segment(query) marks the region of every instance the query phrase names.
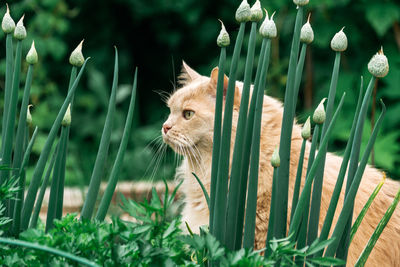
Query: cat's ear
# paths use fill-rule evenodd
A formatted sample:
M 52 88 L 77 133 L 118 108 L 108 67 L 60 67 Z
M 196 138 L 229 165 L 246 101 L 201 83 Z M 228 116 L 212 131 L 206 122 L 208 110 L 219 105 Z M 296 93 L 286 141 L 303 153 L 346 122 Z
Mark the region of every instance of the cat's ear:
M 219 67 L 215 67 L 211 72 L 210 77 L 210 86 L 213 90 L 213 94 L 215 94 L 217 85 L 219 69 L 217 68 Z M 228 86 L 228 78 L 224 73 L 224 87 L 223 85 L 224 92 L 224 96 L 226 95 L 226 91 Z
M 218 67 L 215 67 L 212 71 L 210 75 L 210 82 L 209 87 L 211 91 L 210 93 L 214 96 L 216 95 L 216 92 L 218 77 L 219 70 Z M 236 85 L 235 87 L 234 104 L 235 107 L 238 107 L 240 104 L 240 94 L 239 89 Z M 224 74 L 224 79 L 223 94 L 224 98 L 225 98 L 227 91 L 228 85 L 228 81 L 229 81 L 228 77 Z
M 180 83 L 184 85 L 200 77 L 201 77 L 201 75 L 187 65 L 185 61 L 182 61 L 182 71 L 180 75 L 179 74 L 179 79 Z

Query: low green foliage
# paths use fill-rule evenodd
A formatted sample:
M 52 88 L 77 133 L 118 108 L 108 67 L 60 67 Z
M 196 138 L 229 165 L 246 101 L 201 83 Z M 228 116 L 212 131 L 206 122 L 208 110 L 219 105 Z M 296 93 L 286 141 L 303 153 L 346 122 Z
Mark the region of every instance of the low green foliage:
M 78 220 L 75 214 L 69 214 L 61 220 L 54 220 L 54 227 L 46 233 L 44 224 L 40 224 L 37 228 L 32 228 L 20 234 L 20 240 L 40 245 L 64 251 L 102 266 L 206 266 L 209 260 L 220 262 L 220 266 L 273 266 L 276 262 L 280 262 L 281 266 L 293 266 L 293 256 L 305 257 L 324 249 L 330 241 L 321 242 L 302 249 L 295 249 L 295 243 L 286 238 L 278 240 L 274 239 L 270 243 L 272 253 L 269 258 L 265 258 L 257 251 L 242 248 L 236 251 L 230 251 L 226 249 L 204 228 L 200 235 L 191 234 L 187 235 L 183 232 L 181 219 L 174 211 L 176 188 L 171 194 L 160 198 L 153 188 L 151 200 L 140 203 L 122 198 L 122 208 L 134 218 L 134 222 L 113 218 L 111 222 L 102 222 L 87 220 Z M 75 261 L 50 253 L 36 249 L 0 244 L 0 265 L 13 266 L 19 265 L 36 266 L 47 264 L 54 266 L 77 266 Z M 319 264 L 324 266 L 342 264 L 342 261 L 328 258 L 313 258 L 307 263 L 314 264 Z

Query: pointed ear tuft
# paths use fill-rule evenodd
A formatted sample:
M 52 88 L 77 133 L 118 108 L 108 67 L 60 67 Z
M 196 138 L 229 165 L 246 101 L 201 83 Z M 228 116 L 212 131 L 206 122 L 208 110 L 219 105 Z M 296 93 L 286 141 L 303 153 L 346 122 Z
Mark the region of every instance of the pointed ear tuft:
M 215 95 L 216 86 L 217 88 L 218 76 L 219 71 L 218 67 L 215 67 L 212 71 L 210 75 L 210 83 L 211 87 L 214 89 L 214 93 Z M 226 91 L 228 86 L 228 78 L 224 73 L 224 87 L 223 85 L 224 91 L 224 96 L 226 95 Z
M 187 65 L 185 61 L 182 61 L 182 71 L 180 75 L 178 76 L 178 80 L 181 85 L 185 85 L 190 82 L 200 77 L 201 77 L 201 75 Z

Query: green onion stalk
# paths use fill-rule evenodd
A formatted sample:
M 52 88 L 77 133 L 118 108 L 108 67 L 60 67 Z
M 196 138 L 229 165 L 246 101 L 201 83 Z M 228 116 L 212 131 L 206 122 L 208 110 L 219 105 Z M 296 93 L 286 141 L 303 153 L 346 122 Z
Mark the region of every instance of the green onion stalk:
M 296 206 L 297 206 L 300 190 L 301 182 L 303 167 L 304 157 L 306 144 L 311 135 L 311 126 L 310 117 L 308 117 L 302 129 L 301 135 L 302 135 L 303 140 L 301 148 L 300 153 L 296 175 L 292 201 L 291 215 L 290 220 L 292 220 Z
M 356 220 L 352 226 L 350 236 L 350 243 L 354 237 L 354 236 L 358 229 L 369 208 L 377 195 L 385 182 L 386 178 L 386 174 L 384 173 L 383 172 L 383 177 L 372 193 L 361 211 Z
M 67 151 L 69 138 L 71 119 L 71 114 L 74 101 L 74 94 L 61 123 L 62 124 L 60 138 L 58 146 L 58 151 L 54 166 L 53 175 L 50 193 L 49 204 L 46 220 L 46 231 L 50 230 L 53 226 L 53 219 L 61 219 L 62 215 L 64 190 L 65 174 Z M 77 69 L 83 65 L 84 61 L 84 57 L 82 51 L 83 39 L 70 55 L 69 62 L 72 66 L 68 88 L 68 92 L 70 91 L 77 74 Z
M 302 43 L 301 48 L 299 59 L 296 68 L 295 80 L 294 85 L 295 91 L 293 101 L 293 115 L 291 116 L 295 117 L 295 113 L 297 102 L 297 98 L 299 90 L 302 77 L 302 72 L 303 72 L 305 57 L 308 44 L 309 45 L 313 42 L 314 38 L 314 33 L 310 23 L 310 19 L 311 13 L 309 13 L 307 21 L 302 27 L 300 31 L 300 42 Z
M 257 98 L 257 94 L 254 94 L 254 89 L 251 99 L 247 121 L 245 134 L 244 147 L 249 149 L 244 150 L 243 159 L 241 163 L 241 176 L 240 189 L 238 199 L 239 199 L 238 216 L 238 220 L 236 230 L 236 237 L 242 238 L 243 232 L 243 228 L 245 208 L 247 191 L 248 174 L 250 158 L 251 147 L 252 137 L 252 131 L 254 123 L 254 117 L 255 109 Z M 261 46 L 260 53 L 257 70 L 255 78 L 254 88 L 258 88 L 259 86 L 262 66 L 264 60 L 266 46 L 266 42 L 263 41 Z
M 89 58 L 87 58 L 81 68 L 78 75 L 73 84 L 57 116 L 55 121 L 52 126 L 35 168 L 34 172 L 24 203 L 22 211 L 22 217 L 21 226 L 24 230 L 28 227 L 36 196 L 46 163 L 50 153 L 51 149 L 64 116 L 69 105 L 73 97 L 75 91 L 82 76 L 86 65 Z
M 263 15 L 261 8 L 260 2 L 257 0 L 251 9 L 251 28 L 246 61 L 243 86 L 236 133 L 231 172 L 229 184 L 226 225 L 225 242 L 230 250 L 240 249 L 242 235 L 236 236 L 237 233 L 236 228 L 243 228 L 243 219 L 239 219 L 239 204 L 240 200 L 238 197 L 240 191 L 246 189 L 240 187 L 241 179 L 246 177 L 241 177 L 241 163 L 243 159 L 244 148 L 244 143 L 247 115 L 249 103 L 250 91 L 255 50 L 256 39 L 257 23 L 262 19 Z
M 23 159 L 21 166 L 19 170 L 18 176 L 20 180 L 19 183 L 19 187 L 22 189 L 18 192 L 17 197 L 15 201 L 13 213 L 12 232 L 15 237 L 19 237 L 18 236 L 20 232 L 21 210 L 24 197 L 25 179 L 25 167 L 27 166 L 32 149 L 34 143 L 36 139 L 38 132 L 38 127 L 35 127 L 35 129 L 29 142 L 26 150 L 24 154 Z
M 370 138 L 355 175 L 349 191 L 346 197 L 340 214 L 332 235 L 333 240 L 331 244 L 327 247 L 325 254 L 326 257 L 330 257 L 334 256 L 339 246 L 341 241 L 346 233 L 344 232 L 348 221 L 351 216 L 353 211 L 354 201 L 366 166 L 368 162 L 368 159 L 374 143 L 376 139 L 377 135 L 382 124 L 382 121 L 386 112 L 386 107 L 381 100 L 382 110 L 381 114 L 379 117 Z M 335 256 L 339 257 L 338 255 Z
M 26 37 L 26 30 L 23 24 L 23 17 L 21 17 L 16 26 L 14 30 L 14 36 L 17 40 L 16 53 L 13 72 L 12 81 L 12 88 L 9 97 L 9 102 L 7 108 L 8 110 L 6 124 L 2 126 L 5 127 L 4 138 L 2 141 L 2 165 L 11 166 L 12 152 L 13 145 L 14 139 L 14 132 L 16 116 L 16 112 L 18 100 L 18 94 L 20 82 L 21 62 L 22 46 L 22 42 Z M 0 173 L 0 181 L 6 181 L 9 177 L 9 170 L 5 170 Z M 10 203 L 9 201 L 6 209 L 8 216 L 12 218 L 12 211 L 9 207 Z
M 306 177 L 308 177 L 309 173 L 314 162 L 315 157 L 315 153 L 317 149 L 320 136 L 320 125 L 324 124 L 326 114 L 324 108 L 323 102 L 324 103 L 326 99 L 324 98 L 317 107 L 313 115 L 313 122 L 316 123 L 314 130 L 310 151 L 309 153 Z M 308 218 L 309 212 L 309 208 L 310 198 L 308 197 L 306 201 L 307 203 L 304 208 L 302 220 L 299 233 L 297 237 L 296 237 L 298 241 L 297 246 L 302 248 L 306 245 L 307 237 Z
M 273 153 L 272 157 L 271 158 L 271 165 L 272 165 L 274 169 L 273 173 L 273 177 L 271 195 L 271 200 L 269 217 L 269 221 L 267 234 L 266 241 L 266 248 L 265 257 L 268 258 L 271 254 L 272 250 L 269 244 L 273 237 L 272 234 L 273 234 L 274 224 L 273 226 L 274 221 L 272 217 L 275 213 L 274 209 L 275 207 L 276 196 L 277 192 L 276 193 L 277 175 L 277 169 L 280 165 L 279 151 L 277 147 Z
M 373 75 L 368 86 L 363 100 L 358 119 L 350 158 L 349 167 L 346 186 L 345 197 L 347 196 L 353 183 L 356 171 L 360 168 L 358 163 L 359 159 L 361 142 L 363 127 L 365 120 L 373 88 L 374 83 L 377 78 L 382 78 L 386 76 L 389 70 L 389 66 L 388 61 L 381 47 L 380 51 L 372 57 L 368 64 L 368 71 Z M 350 236 L 352 217 L 352 211 L 346 224 L 346 225 L 342 239 L 338 248 L 337 256 L 346 259 L 350 240 Z M 353 206 L 351 206 L 351 211 L 353 210 Z
M 110 98 L 105 122 L 101 139 L 98 152 L 96 158 L 95 165 L 94 165 L 90 182 L 88 191 L 83 207 L 81 214 L 81 219 L 91 219 L 93 214 L 100 187 L 101 179 L 104 172 L 105 165 L 107 158 L 108 151 L 110 143 L 112 129 L 113 119 L 115 111 L 116 93 L 118 85 L 118 51 L 115 46 L 115 60 L 114 69 L 113 80 Z
M 224 73 L 226 57 L 226 47 L 230 45 L 230 40 L 229 35 L 221 20 L 221 30 L 219 35 L 217 39 L 217 45 L 221 48 L 218 67 L 218 72 L 216 94 L 215 114 L 214 119 L 213 144 L 212 158 L 211 179 L 210 195 L 209 218 L 209 224 L 210 232 L 213 232 L 213 220 L 215 200 L 216 196 L 215 195 L 217 181 L 217 177 L 220 151 L 221 133 L 222 110 L 223 102 L 224 80 Z
M 26 57 L 26 61 L 29 65 L 28 70 L 22 101 L 17 129 L 15 146 L 13 160 L 13 166 L 14 170 L 12 175 L 19 178 L 19 187 L 24 189 L 25 181 L 25 177 L 18 176 L 23 159 L 24 151 L 25 139 L 29 132 L 27 116 L 29 111 L 28 105 L 29 103 L 29 98 L 32 81 L 34 66 L 38 61 L 38 57 L 33 41 L 31 47 Z M 14 206 L 15 200 L 13 200 L 10 205 L 10 210 L 15 214 Z M 21 190 L 21 194 L 19 198 L 23 197 L 23 190 Z
M 225 101 L 225 107 L 223 121 L 218 169 L 217 178 L 215 204 L 214 203 L 213 228 L 213 233 L 219 241 L 226 245 L 224 241 L 226 228 L 226 223 L 228 183 L 229 169 L 230 149 L 232 122 L 232 117 L 235 91 L 236 89 L 236 80 L 237 68 L 244 36 L 246 22 L 251 19 L 251 14 L 250 7 L 246 0 L 243 0 L 236 12 L 236 19 L 240 24 L 239 32 L 236 41 L 235 45 L 230 69 L 229 78 Z
M 260 140 L 261 128 L 264 90 L 266 83 L 266 77 L 268 70 L 270 57 L 271 39 L 267 37 L 266 47 L 260 79 L 260 86 L 254 90 L 253 94 L 257 92 L 257 99 L 254 116 L 254 122 L 251 149 L 248 192 L 247 193 L 247 199 L 245 221 L 245 225 L 243 241 L 243 247 L 248 248 L 253 247 L 255 238 L 255 227 L 256 219 L 257 199 L 258 178 L 259 166 Z
M 305 183 L 302 191 L 294 214 L 293 219 L 290 224 L 289 232 L 289 236 L 296 237 L 298 233 L 300 224 L 303 216 L 303 212 L 307 203 L 310 197 L 313 180 L 317 169 L 317 165 L 318 165 L 322 157 L 322 155 L 326 153 L 326 150 L 322 149 L 319 150 L 311 167 L 306 177 Z M 329 126 L 326 134 L 320 143 L 320 147 L 324 148 L 324 145 L 328 142 L 330 134 L 332 133 L 335 123 L 343 105 L 345 97 L 345 92 L 340 101 L 336 111 Z
M 2 20 L 2 29 L 6 36 L 6 61 L 5 84 L 5 90 L 4 107 L 2 123 L 2 132 L 1 134 L 2 140 L 5 140 L 5 134 L 9 108 L 10 99 L 11 95 L 13 74 L 14 59 L 13 50 L 13 33 L 15 29 L 15 23 L 10 14 L 9 8 L 7 3 L 7 10 Z M 4 182 L 5 177 L 0 177 L 0 185 Z M 2 144 L 1 155 L 3 154 L 4 148 L 4 144 Z
M 363 251 L 359 257 L 355 265 L 355 267 L 360 267 L 364 266 L 367 260 L 367 259 L 375 245 L 380 236 L 390 219 L 396 209 L 397 206 L 400 200 L 400 191 L 399 189 L 392 203 L 375 229 L 374 233 L 372 235 Z
M 71 111 L 69 105 L 62 122 L 62 127 L 55 160 L 53 174 L 52 182 L 50 191 L 49 202 L 47 213 L 46 222 L 46 232 L 53 228 L 53 219 L 61 219 L 62 213 L 63 196 L 65 175 L 65 168 L 67 149 L 68 140 L 69 128 L 71 121 Z
M 36 201 L 31 220 L 30 221 L 29 228 L 36 228 L 42 205 L 45 193 L 53 170 L 58 151 L 58 145 L 57 145 L 51 159 L 46 171 L 40 190 L 37 198 Z
M 333 220 L 338 202 L 342 189 L 342 187 L 348 164 L 352 145 L 354 139 L 354 135 L 358 117 L 361 106 L 362 95 L 363 89 L 363 80 L 361 76 L 360 87 L 356 110 L 348 142 L 346 146 L 344 154 L 343 159 L 333 193 L 332 194 L 331 199 L 320 234 L 319 239 L 321 241 L 327 240 L 328 236 Z M 316 253 L 316 256 L 322 256 L 323 251 Z
M 347 48 L 347 38 L 343 31 L 343 27 L 339 32 L 335 34 L 331 41 L 331 47 L 336 53 L 332 75 L 326 109 L 326 123 L 323 124 L 321 135 L 323 137 L 331 120 L 333 114 L 333 110 L 335 98 L 340 65 L 341 52 L 344 52 Z M 326 156 L 326 154 L 322 159 L 317 172 L 313 187 L 308 229 L 307 244 L 310 245 L 317 238 L 319 221 L 321 199 L 323 182 L 323 178 Z
M 132 122 L 135 103 L 137 84 L 137 70 L 136 68 L 134 79 L 129 107 L 128 114 L 127 116 L 123 134 L 119 149 L 115 160 L 105 192 L 102 198 L 96 215 L 96 219 L 100 221 L 104 220 L 112 200 L 112 197 L 114 193 L 118 179 L 118 177 L 121 167 L 125 153 L 129 138 Z
M 302 44 L 299 59 L 297 64 L 295 77 L 294 88 L 295 91 L 294 96 L 298 95 L 304 64 L 307 45 L 311 44 L 314 39 L 314 33 L 310 23 L 311 12 L 308 17 L 307 21 L 302 27 L 300 31 L 300 41 Z M 305 139 L 303 135 L 303 140 L 297 169 L 294 189 L 293 194 L 291 210 L 291 214 L 290 218 L 292 219 L 294 212 L 295 208 L 297 205 L 299 194 L 300 189 L 303 166 L 304 156 L 306 145 L 306 140 L 310 137 L 311 133 L 311 126 L 309 121 L 308 123 L 309 129 L 303 129 L 302 136 L 304 132 L 309 131 Z M 314 158 L 315 152 L 315 148 L 317 144 L 318 138 L 313 138 L 314 145 L 310 151 L 309 161 L 309 165 L 311 164 Z M 295 115 L 295 111 L 297 103 L 297 98 L 295 97 L 293 99 L 293 111 L 292 117 L 296 116 Z M 303 230 L 300 235 L 301 239 L 305 240 L 305 231 Z M 314 136 L 319 137 L 318 125 Z M 302 225 L 302 229 L 308 225 L 303 222 Z M 305 214 L 308 214 L 308 209 L 306 209 Z
M 298 4 L 298 8 L 295 23 L 294 31 L 291 48 L 287 81 L 285 93 L 284 109 L 282 121 L 282 126 L 280 140 L 280 154 L 281 164 L 277 171 L 277 191 L 279 194 L 277 198 L 275 210 L 276 212 L 274 219 L 274 232 L 273 236 L 276 238 L 280 238 L 286 235 L 287 210 L 288 206 L 289 171 L 290 166 L 289 161 L 290 161 L 291 139 L 294 116 L 294 112 L 293 103 L 296 98 L 294 85 L 295 81 L 295 76 L 299 51 L 300 39 L 300 34 L 303 16 L 303 6 Z

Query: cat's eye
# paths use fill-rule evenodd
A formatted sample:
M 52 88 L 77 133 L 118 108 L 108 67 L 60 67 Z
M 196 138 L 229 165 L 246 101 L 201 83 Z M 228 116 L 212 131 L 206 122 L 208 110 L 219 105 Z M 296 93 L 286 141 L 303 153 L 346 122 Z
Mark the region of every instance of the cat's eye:
M 195 112 L 192 110 L 184 110 L 183 113 L 183 117 L 187 120 L 191 119 L 193 116 Z

